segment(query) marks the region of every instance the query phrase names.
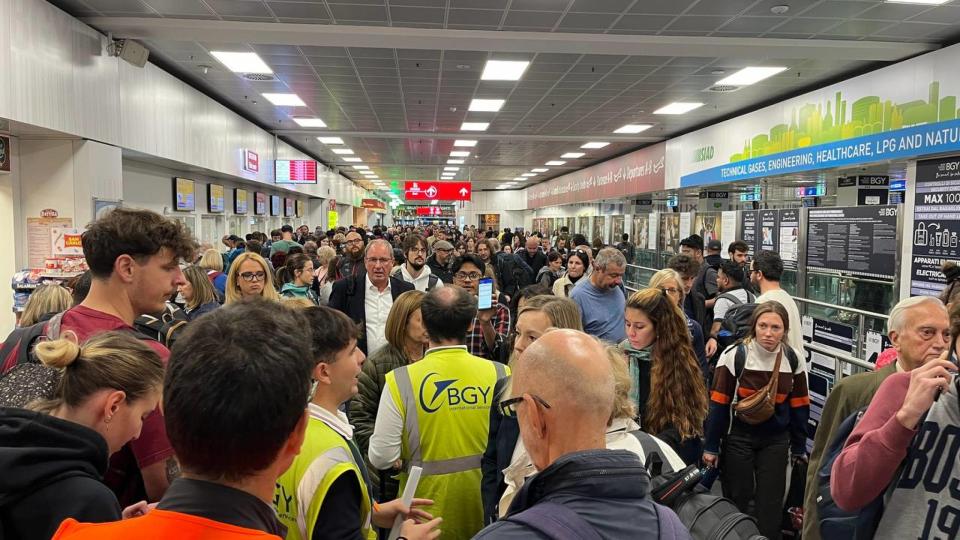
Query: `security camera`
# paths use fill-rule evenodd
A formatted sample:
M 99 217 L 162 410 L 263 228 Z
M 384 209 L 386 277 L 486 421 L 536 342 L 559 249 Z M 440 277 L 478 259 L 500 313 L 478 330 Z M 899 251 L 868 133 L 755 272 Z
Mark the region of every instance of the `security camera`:
M 111 39 L 107 47 L 107 53 L 111 56 L 118 57 L 139 68 L 143 68 L 147 62 L 149 55 L 149 50 L 139 43 L 130 39 Z

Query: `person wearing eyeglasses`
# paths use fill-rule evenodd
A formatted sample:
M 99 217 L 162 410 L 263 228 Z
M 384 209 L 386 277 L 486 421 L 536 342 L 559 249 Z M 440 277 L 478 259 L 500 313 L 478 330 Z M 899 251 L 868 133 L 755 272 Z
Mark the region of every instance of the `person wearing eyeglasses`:
M 426 265 L 431 268 L 431 272 L 439 278 L 446 284 L 454 283 L 453 273 L 450 268 L 453 260 L 455 250 L 453 244 L 443 239 L 434 241 L 432 245 L 433 254 L 427 258 Z
M 510 310 L 497 300 L 497 291 L 494 292 L 491 308 L 477 311 L 475 319 L 466 337 L 467 350 L 473 355 L 491 360 L 496 359 L 499 348 L 505 346 L 507 336 L 510 330 L 511 318 Z M 452 268 L 454 279 L 454 285 L 464 289 L 474 296 L 478 295 L 479 281 L 484 277 L 485 265 L 476 255 L 465 255 L 454 260 Z
M 394 300 L 402 293 L 414 289 L 414 285 L 390 275 L 393 265 L 393 247 L 382 238 L 370 242 L 365 250 L 364 261 L 365 272 L 355 276 L 349 276 L 334 282 L 328 305 L 344 313 L 361 326 L 361 335 L 358 341 L 358 347 L 368 356 L 387 343 L 386 336 L 386 322 Z
M 417 234 L 410 234 L 404 238 L 401 249 L 406 258 L 405 262 L 397 267 L 392 271 L 391 276 L 413 284 L 418 291 L 426 292 L 438 286 L 443 286 L 441 279 L 432 273 L 431 267 L 427 265 L 427 244 L 423 237 Z
M 229 270 L 226 287 L 225 304 L 231 304 L 250 297 L 262 297 L 268 300 L 280 301 L 279 295 L 273 283 L 273 275 L 269 268 L 268 263 L 260 256 L 251 252 L 247 252 L 238 256 Z
M 365 270 L 364 259 L 364 254 L 365 248 L 364 237 L 359 231 L 351 231 L 344 237 L 342 245 L 343 253 L 336 261 L 334 265 L 334 275 L 336 281 L 347 277 L 355 277 L 362 274 Z

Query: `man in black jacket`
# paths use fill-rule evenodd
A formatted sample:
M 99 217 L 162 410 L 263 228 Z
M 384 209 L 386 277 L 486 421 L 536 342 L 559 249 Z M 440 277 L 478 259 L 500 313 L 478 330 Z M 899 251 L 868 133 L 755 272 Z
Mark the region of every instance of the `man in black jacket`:
M 547 264 L 547 259 L 545 254 L 539 248 L 539 239 L 535 236 L 531 236 L 526 239 L 525 247 L 518 250 L 514 257 L 524 269 L 528 269 L 529 276 L 531 284 L 535 280 L 541 268 Z
M 515 365 L 510 395 L 501 397 L 500 406 L 518 419 L 521 437 L 531 460 L 539 473 L 527 480 L 512 502 L 505 518 L 483 529 L 474 539 L 524 539 L 544 537 L 546 530 L 537 525 L 557 521 L 571 525 L 569 538 L 690 538 L 673 511 L 656 505 L 647 495 L 649 476 L 635 453 L 624 450 L 606 450 L 607 424 L 613 410 L 614 376 L 609 362 L 597 362 L 597 358 L 605 358 L 604 348 L 598 340 L 576 330 L 557 330 L 545 334 L 526 349 Z
M 413 285 L 402 280 L 388 276 L 394 262 L 392 246 L 384 240 L 380 239 L 371 242 L 367 247 L 364 258 L 365 272 L 336 281 L 333 285 L 328 306 L 344 313 L 361 326 L 361 335 L 356 345 L 368 356 L 386 343 L 385 330 L 386 320 L 393 302 L 400 294 L 414 289 Z
M 437 276 L 446 284 L 453 284 L 453 273 L 451 270 L 451 265 L 453 258 L 454 246 L 449 242 L 445 240 L 438 240 L 433 243 L 432 248 L 434 253 L 428 258 L 426 264 L 431 268 L 431 273 Z

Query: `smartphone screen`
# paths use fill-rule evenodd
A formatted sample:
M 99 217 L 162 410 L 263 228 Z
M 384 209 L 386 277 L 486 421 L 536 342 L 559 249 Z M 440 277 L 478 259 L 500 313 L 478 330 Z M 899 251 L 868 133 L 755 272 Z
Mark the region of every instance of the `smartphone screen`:
M 484 278 L 479 281 L 478 292 L 478 309 L 481 310 L 492 308 L 493 278 Z

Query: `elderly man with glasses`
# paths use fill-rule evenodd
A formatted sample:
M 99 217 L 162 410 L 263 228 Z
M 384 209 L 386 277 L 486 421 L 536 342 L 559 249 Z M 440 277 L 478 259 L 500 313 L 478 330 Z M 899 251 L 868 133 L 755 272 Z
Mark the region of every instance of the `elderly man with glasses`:
M 476 316 L 466 337 L 466 344 L 471 355 L 496 361 L 499 357 L 500 348 L 507 342 L 507 338 L 511 325 L 511 315 L 509 309 L 497 301 L 497 293 L 495 290 L 490 309 L 478 310 Z M 479 282 L 485 275 L 486 265 L 475 255 L 467 254 L 454 260 L 452 268 L 454 285 L 464 289 L 474 296 L 478 294 Z
M 378 239 L 369 243 L 365 251 L 364 260 L 365 271 L 357 275 L 344 277 L 333 284 L 329 306 L 344 313 L 361 326 L 361 335 L 358 341 L 358 347 L 367 355 L 371 354 L 386 343 L 385 330 L 386 321 L 394 300 L 401 294 L 414 289 L 413 285 L 389 275 L 394 263 L 392 246 L 384 240 Z

